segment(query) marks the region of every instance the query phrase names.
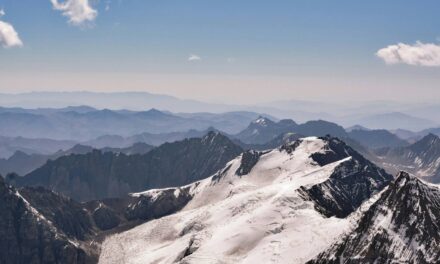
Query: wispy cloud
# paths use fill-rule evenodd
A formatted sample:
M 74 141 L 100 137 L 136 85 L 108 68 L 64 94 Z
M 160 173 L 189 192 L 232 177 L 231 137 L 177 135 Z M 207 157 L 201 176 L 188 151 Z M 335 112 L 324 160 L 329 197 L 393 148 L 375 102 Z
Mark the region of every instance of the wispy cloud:
M 23 43 L 19 37 L 18 34 L 13 26 L 9 23 L 0 20 L 0 43 L 4 48 L 19 47 L 23 46 Z M 0 18 L 4 16 L 6 12 L 2 9 L 0 9 Z
M 440 66 L 440 45 L 435 44 L 431 43 L 424 43 L 417 41 L 414 45 L 410 45 L 402 43 L 399 43 L 395 45 L 391 45 L 377 51 L 376 55 L 380 58 L 384 60 L 388 64 L 404 64 L 420 66 Z
M 52 4 L 54 9 L 57 10 L 62 11 L 63 15 L 69 18 L 69 23 L 77 26 L 79 25 L 83 25 L 84 23 L 91 22 L 95 20 L 98 14 L 97 10 L 93 9 L 88 0 L 65 0 L 65 2 L 59 2 L 59 0 L 50 0 Z
M 226 59 L 228 63 L 232 63 L 236 62 L 236 58 L 232 57 L 229 57 Z
M 202 59 L 201 57 L 195 54 L 191 54 L 188 58 L 188 61 L 201 61 Z
M 110 9 L 111 2 L 112 1 L 108 0 L 105 2 L 105 6 L 104 9 L 105 11 L 109 11 Z

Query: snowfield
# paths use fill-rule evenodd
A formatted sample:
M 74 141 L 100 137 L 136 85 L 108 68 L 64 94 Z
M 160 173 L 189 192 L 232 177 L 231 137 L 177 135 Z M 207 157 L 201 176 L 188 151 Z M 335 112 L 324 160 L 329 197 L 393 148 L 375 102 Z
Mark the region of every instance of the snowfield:
M 237 176 L 235 172 L 241 166 L 241 156 L 228 163 L 222 173 L 182 188 L 190 188 L 193 198 L 181 211 L 175 214 L 145 223 L 125 232 L 108 237 L 103 244 L 99 263 L 251 263 L 302 263 L 313 258 L 340 238 L 342 234 L 350 231 L 354 225 L 352 217 L 341 219 L 333 217 L 327 218 L 316 211 L 312 202 L 304 201 L 299 195 L 297 189 L 302 186 L 311 186 L 327 180 L 336 167 L 351 157 L 321 167 L 310 158 L 311 154 L 325 151 L 325 141 L 314 137 L 309 137 L 302 140 L 292 153 L 277 148 L 262 155 L 248 175 Z M 155 197 L 160 190 L 152 190 L 131 195 L 146 195 Z M 180 188 L 176 188 L 175 195 L 179 195 Z

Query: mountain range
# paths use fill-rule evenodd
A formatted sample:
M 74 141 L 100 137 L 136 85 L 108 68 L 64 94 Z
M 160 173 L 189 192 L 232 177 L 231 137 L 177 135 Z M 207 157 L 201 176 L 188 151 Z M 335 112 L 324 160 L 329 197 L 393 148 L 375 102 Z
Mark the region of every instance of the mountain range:
M 337 123 L 347 127 L 359 124 L 373 129 L 403 129 L 419 131 L 440 125 L 440 119 L 435 113 L 439 108 L 439 104 L 421 104 L 401 103 L 389 101 L 366 101 L 340 102 L 289 100 L 277 101 L 252 105 L 239 105 L 212 103 L 181 99 L 172 96 L 142 92 L 99 93 L 89 92 L 31 92 L 33 93 L 10 94 L 0 94 L 0 105 L 7 107 L 0 112 L 11 112 L 18 111 L 29 114 L 29 111 L 24 111 L 16 106 L 27 108 L 37 108 L 39 115 L 45 115 L 55 111 L 45 108 L 48 104 L 55 108 L 64 108 L 70 111 L 86 114 L 91 106 L 98 109 L 124 109 L 141 112 L 151 108 L 186 114 L 174 114 L 183 117 L 190 117 L 195 112 L 197 116 L 205 118 L 220 113 L 231 112 L 245 112 L 264 113 L 281 119 L 292 118 L 298 122 L 303 122 L 322 119 Z M 235 133 L 242 128 L 229 131 L 211 124 L 219 129 L 227 132 Z M 155 131 L 146 130 L 146 132 L 155 133 Z
M 193 138 L 171 143 L 166 143 L 144 154 L 126 155 L 122 153 L 105 152 L 98 150 L 94 150 L 85 154 L 74 154 L 61 157 L 55 160 L 50 160 L 41 167 L 22 177 L 11 174 L 7 177 L 8 181 L 16 186 L 41 186 L 64 194 L 79 201 L 87 201 L 97 199 L 113 197 L 120 197 L 130 192 L 134 192 L 150 188 L 160 188 L 186 184 L 207 177 L 224 166 L 227 162 L 241 153 L 242 149 L 224 136 L 216 132 L 211 132 L 201 138 Z
M 273 149 L 244 151 L 229 139 L 217 132 L 210 132 L 205 136 L 162 145 L 142 155 L 127 155 L 95 150 L 84 154 L 71 154 L 52 161 L 23 178 L 7 178 L 18 187 L 9 186 L 0 178 L 0 208 L 5 213 L 0 215 L 0 235 L 4 238 L 0 244 L 0 261 L 8 264 L 12 258 L 27 263 L 155 263 L 200 263 L 222 261 L 226 263 L 320 263 L 399 262 L 430 263 L 439 258 L 438 251 L 440 231 L 435 223 L 440 216 L 440 188 L 401 171 L 395 178 L 334 136 L 296 138 L 298 134 L 287 133 L 277 139 L 282 145 Z M 118 186 L 127 185 L 131 188 L 123 191 L 100 192 L 99 186 L 108 189 L 106 183 L 119 179 Z M 421 141 L 418 147 L 435 146 L 437 140 L 433 134 Z M 90 184 L 90 180 L 103 179 L 103 175 L 111 175 L 108 179 Z M 97 195 L 86 195 L 82 188 Z M 148 179 L 147 184 L 142 183 L 142 179 Z M 138 174 L 136 168 L 143 168 Z M 88 202 L 79 203 L 75 199 Z
M 176 194 L 189 189 L 190 200 L 179 212 L 138 226 L 130 230 L 109 237 L 103 242 L 100 263 L 199 263 L 203 262 L 244 263 L 302 263 L 312 258 L 328 247 L 341 235 L 350 229 L 350 221 L 344 218 L 357 210 L 362 203 L 382 190 L 393 178 L 365 159 L 338 139 L 330 138 L 304 138 L 268 152 L 247 152 L 228 163 L 225 167 L 209 178 L 192 184 L 170 190 Z M 153 199 L 169 189 L 148 191 L 132 195 L 144 195 Z
M 261 114 L 250 112 L 232 112 L 216 114 L 173 114 L 169 112 L 153 109 L 137 112 L 125 110 L 111 110 L 107 109 L 99 110 L 88 107 L 70 107 L 58 109 L 37 109 L 3 108 L 0 112 L 0 135 L 8 137 L 43 138 L 49 138 L 53 140 L 73 140 L 79 142 L 91 140 L 101 136 L 112 135 L 127 137 L 147 132 L 155 134 L 175 132 L 185 132 L 189 130 L 205 130 L 211 126 L 228 133 L 237 133 Z
M 24 175 L 29 173 L 34 170 L 42 166 L 49 160 L 55 160 L 60 157 L 67 156 L 73 154 L 86 154 L 93 151 L 95 149 L 92 147 L 78 144 L 65 151 L 61 150 L 49 155 L 41 154 L 28 154 L 24 152 L 20 151 L 16 151 L 12 156 L 6 159 L 0 159 L 0 174 L 5 175 L 11 173 L 15 173 L 20 175 Z M 106 147 L 99 150 L 105 153 L 105 152 L 122 153 L 128 155 L 140 154 L 144 154 L 148 152 L 154 148 L 153 146 L 143 143 L 136 143 L 130 147 L 120 148 L 116 148 Z
M 231 136 L 247 144 L 262 144 L 274 139 L 279 136 L 288 132 L 306 136 L 324 136 L 328 134 L 333 136 L 342 137 L 347 137 L 347 134 L 343 127 L 337 125 L 337 124 L 321 120 L 307 122 L 302 124 L 298 124 L 292 120 L 288 119 L 281 120 L 278 122 L 273 121 L 268 118 L 260 117 L 255 120 L 246 128 L 239 133 Z

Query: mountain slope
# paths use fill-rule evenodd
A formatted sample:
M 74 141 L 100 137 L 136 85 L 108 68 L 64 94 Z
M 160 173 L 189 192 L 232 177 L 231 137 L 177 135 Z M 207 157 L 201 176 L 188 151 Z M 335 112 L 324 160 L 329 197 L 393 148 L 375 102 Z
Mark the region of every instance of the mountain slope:
M 395 135 L 390 132 L 386 130 L 379 129 L 379 130 L 357 130 L 352 131 L 348 133 L 349 137 L 357 141 L 363 145 L 371 149 L 389 147 L 398 147 L 407 146 L 409 143 L 401 139 Z
M 440 138 L 434 134 L 430 134 L 411 145 L 406 147 L 387 149 L 377 151 L 377 154 L 381 160 L 383 167 L 389 169 L 390 171 L 395 170 L 405 170 L 418 176 L 428 181 L 436 183 L 440 182 Z
M 0 176 L 0 213 L 0 262 L 5 264 L 14 263 L 70 263 L 74 264 L 91 263 L 95 263 L 97 256 L 93 253 L 90 245 L 86 246 L 65 234 L 61 228 L 43 215 L 36 209 L 15 189 L 6 185 Z M 77 219 L 72 217 L 69 223 L 75 223 Z
M 189 202 L 177 213 L 145 223 L 128 231 L 113 235 L 104 241 L 99 263 L 285 263 L 303 263 L 317 255 L 351 228 L 350 220 L 334 217 L 328 217 L 320 213 L 315 202 L 303 197 L 303 193 L 323 183 L 329 182 L 328 186 L 343 186 L 345 176 L 356 180 L 356 186 L 369 186 L 372 195 L 380 190 L 393 178 L 366 160 L 357 160 L 361 157 L 339 140 L 330 138 L 318 138 L 312 137 L 299 140 L 270 151 L 261 152 L 249 151 L 236 158 L 211 177 L 180 188 L 160 189 L 133 194 L 135 197 L 141 195 L 155 199 L 164 192 L 179 195 L 182 191 L 190 196 Z M 369 197 L 356 195 L 350 211 Z M 352 194 L 357 191 L 341 188 L 343 193 Z M 353 164 L 359 164 L 359 170 L 352 172 Z M 340 203 L 335 199 L 331 199 L 334 203 L 334 207 Z M 358 188 L 362 194 L 364 188 Z
M 141 195 L 93 201 L 86 203 L 79 203 L 67 197 L 41 187 L 28 187 L 17 189 L 6 184 L 0 175 L 0 237 L 0 263 L 58 263 L 62 264 L 67 263 L 85 264 L 97 262 L 100 250 L 100 244 L 105 237 L 111 234 L 129 229 L 144 222 L 173 213 L 181 209 L 189 200 L 188 191 L 183 188 L 179 194 L 175 195 L 173 191 L 164 191 L 157 195 L 154 200 L 150 197 Z
M 102 152 L 97 150 L 83 155 L 71 155 L 62 157 L 52 161 L 48 161 L 45 165 L 23 177 L 16 177 L 8 180 L 17 186 L 42 186 L 62 193 L 79 201 L 85 201 L 109 197 L 121 197 L 130 192 L 134 192 L 152 188 L 159 188 L 183 185 L 209 176 L 224 166 L 227 162 L 241 153 L 242 149 L 220 134 L 213 131 L 201 138 L 194 138 L 172 143 L 166 143 L 143 155 L 127 155 L 120 153 Z
M 398 177 L 368 210 L 359 221 L 357 228 L 343 238 L 340 242 L 326 250 L 309 263 L 437 263 L 440 258 L 440 228 L 438 222 L 440 215 L 440 190 L 438 186 L 431 186 L 406 173 L 402 172 Z

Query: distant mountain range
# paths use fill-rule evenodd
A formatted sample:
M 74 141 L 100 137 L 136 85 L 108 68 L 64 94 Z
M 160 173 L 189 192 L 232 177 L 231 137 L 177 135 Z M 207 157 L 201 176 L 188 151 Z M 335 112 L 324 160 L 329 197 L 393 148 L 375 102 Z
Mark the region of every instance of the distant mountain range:
M 275 122 L 267 118 L 261 117 L 254 121 L 245 129 L 239 133 L 232 136 L 243 142 L 249 144 L 262 144 L 274 139 L 283 134 L 290 132 L 305 136 L 321 136 L 330 135 L 340 137 L 346 137 L 347 134 L 343 127 L 337 125 L 337 124 L 321 120 L 315 121 L 310 121 L 303 124 L 296 124 L 293 120 L 285 119 L 278 122 Z
M 298 124 L 292 120 L 288 119 L 277 121 L 261 116 L 251 122 L 247 127 L 237 134 L 228 134 L 213 127 L 209 127 L 205 130 L 190 130 L 182 132 L 169 132 L 157 134 L 144 132 L 136 135 L 125 137 L 118 135 L 104 135 L 92 140 L 81 142 L 84 146 L 79 153 L 71 149 L 55 151 L 50 154 L 38 154 L 38 150 L 34 150 L 29 154 L 19 149 L 12 157 L 0 159 L 0 173 L 14 172 L 23 175 L 42 165 L 49 159 L 53 159 L 73 153 L 82 154 L 86 152 L 91 152 L 93 148 L 114 152 L 121 152 L 126 154 L 145 153 L 151 149 L 153 145 L 158 146 L 164 143 L 178 141 L 189 138 L 202 137 L 211 131 L 219 132 L 228 137 L 236 144 L 245 149 L 263 150 L 273 148 L 305 136 L 323 136 L 328 135 L 337 136 L 345 141 L 352 147 L 370 159 L 376 160 L 371 151 L 379 148 L 405 146 L 410 143 L 385 130 L 373 130 L 360 127 L 353 127 L 347 132 L 340 126 L 334 123 L 321 120 L 307 122 L 302 124 Z M 72 141 L 64 141 L 18 138 L 25 142 L 29 142 L 37 148 L 40 141 L 55 146 L 67 146 L 76 142 Z M 4 138 L 13 143 L 20 140 L 13 138 Z M 87 107 L 89 111 L 96 111 Z M 47 109 L 43 111 L 54 111 Z
M 388 113 L 383 113 L 370 115 L 362 117 L 356 118 L 347 122 L 351 125 L 358 124 L 371 129 L 385 129 L 389 130 L 398 129 L 404 129 L 408 130 L 417 131 L 438 125 L 440 123 L 426 119 L 418 117 L 412 116 L 409 114 L 398 112 L 392 112 Z M 347 121 L 340 120 L 341 123 L 345 124 Z
M 66 140 L 83 141 L 92 140 L 98 137 L 108 135 L 116 135 L 126 137 L 147 132 L 157 134 L 175 132 L 184 132 L 192 129 L 201 130 L 205 130 L 211 126 L 228 133 L 235 133 L 243 129 L 248 123 L 257 118 L 261 114 L 250 112 L 230 112 L 222 114 L 174 114 L 153 109 L 147 111 L 137 112 L 123 110 L 117 111 L 105 109 L 103 110 L 98 110 L 87 107 L 68 107 L 70 108 L 52 109 L 35 109 L 35 110 L 16 108 L 3 108 L 0 112 L 0 135 L 11 137 L 15 137 L 19 136 L 27 138 L 47 138 L 59 140 Z
M 242 153 L 242 148 L 236 145 L 226 137 L 216 132 L 211 132 L 201 138 L 193 138 L 161 145 L 145 154 L 129 155 L 95 150 L 86 154 L 74 154 L 61 157 L 55 160 L 51 160 L 41 167 L 22 177 L 11 175 L 7 177 L 9 182 L 17 186 L 43 186 L 52 190 L 62 193 L 79 201 L 84 201 L 112 197 L 120 197 L 130 192 L 134 192 L 151 188 L 159 188 L 183 185 L 209 176 L 225 165 L 228 161 Z
M 98 109 L 127 109 L 133 111 L 142 111 L 153 108 L 178 113 L 218 113 L 243 111 L 248 112 L 265 113 L 280 119 L 289 118 L 301 123 L 311 120 L 317 120 L 322 119 L 337 123 L 347 127 L 357 124 L 376 129 L 407 129 L 417 131 L 440 125 L 440 118 L 436 114 L 440 108 L 440 104 L 429 104 L 403 103 L 388 101 L 329 102 L 324 101 L 286 100 L 250 105 L 238 105 L 202 102 L 194 100 L 185 100 L 170 96 L 145 92 L 130 92 L 108 93 L 86 92 L 32 92 L 17 94 L 0 94 L 0 105 L 12 108 L 20 107 L 29 108 L 41 108 L 40 114 L 50 112 L 46 107 L 49 105 L 54 108 L 63 108 L 68 107 L 73 111 L 88 111 L 87 107 L 81 107 L 81 105 L 88 105 Z M 216 126 L 217 128 L 229 132 L 226 130 Z M 145 130 L 149 132 L 155 131 Z
M 366 146 L 371 149 L 374 149 L 388 147 L 398 147 L 410 145 L 408 142 L 400 138 L 396 135 L 386 130 L 381 129 L 379 130 L 368 130 L 352 129 L 348 134 L 349 137 L 357 141 L 364 146 Z
M 30 154 L 36 153 L 41 154 L 51 154 L 62 149 L 68 149 L 74 146 L 76 143 L 75 141 L 67 140 L 56 140 L 45 138 L 36 138 L 12 137 L 8 137 L 0 136 L 0 158 L 6 158 L 11 156 L 17 151 L 19 151 Z
M 21 151 L 15 152 L 12 156 L 8 158 L 4 158 L 0 159 L 0 175 L 6 175 L 10 173 L 16 173 L 20 175 L 25 175 L 38 168 L 45 164 L 49 160 L 54 160 L 58 158 L 63 156 L 67 156 L 73 154 L 86 154 L 93 151 L 95 149 L 92 147 L 78 144 L 73 147 L 65 151 L 60 150 L 52 154 L 47 155 L 43 154 L 28 154 Z M 148 152 L 154 148 L 153 146 L 143 143 L 136 143 L 130 147 L 120 148 L 116 148 L 106 147 L 99 150 L 105 153 L 105 152 L 122 153 L 126 155 L 140 154 L 144 154 Z

